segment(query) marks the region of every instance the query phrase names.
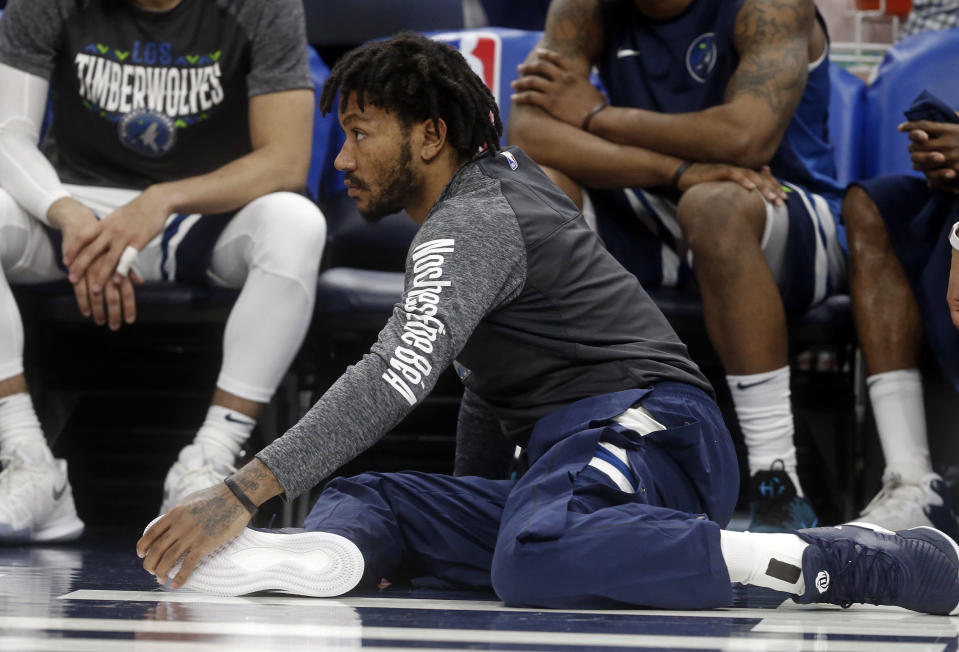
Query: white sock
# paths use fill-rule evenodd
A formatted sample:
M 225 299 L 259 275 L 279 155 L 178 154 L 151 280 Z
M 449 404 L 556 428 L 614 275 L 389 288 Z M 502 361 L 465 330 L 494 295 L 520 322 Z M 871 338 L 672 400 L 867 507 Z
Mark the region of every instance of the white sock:
M 872 375 L 866 379 L 870 399 L 887 470 L 903 469 L 909 471 L 908 475 L 922 475 L 932 472 L 926 425 L 921 376 L 918 369 L 904 369 Z
M 790 369 L 788 365 L 779 369 L 758 374 L 740 375 L 726 375 L 739 424 L 747 448 L 750 476 L 761 470 L 768 470 L 775 460 L 782 460 L 785 470 L 795 486 L 798 497 L 804 495 L 798 479 L 796 451 L 794 441 L 794 424 L 790 398 Z
M 242 447 L 249 437 L 256 423 L 254 419 L 239 412 L 217 405 L 211 405 L 204 422 L 196 434 L 193 444 L 201 446 L 205 457 L 219 459 L 232 464 L 236 457 L 241 453 Z
M 29 451 L 27 457 L 31 459 L 53 459 L 43 433 L 29 393 L 19 393 L 0 398 L 0 454 L 9 455 L 16 451 L 20 452 Z
M 722 554 L 728 570 L 731 582 L 760 586 L 794 594 L 801 594 L 806 590 L 802 574 L 802 560 L 803 552 L 808 545 L 797 536 L 792 534 L 737 532 L 722 530 L 720 533 Z

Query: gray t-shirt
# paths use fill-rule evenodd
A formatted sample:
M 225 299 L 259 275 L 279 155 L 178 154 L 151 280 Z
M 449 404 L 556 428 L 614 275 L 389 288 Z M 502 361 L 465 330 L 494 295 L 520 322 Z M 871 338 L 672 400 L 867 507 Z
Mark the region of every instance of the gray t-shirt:
M 289 498 L 301 494 L 378 440 L 431 391 L 440 372 L 457 358 L 457 370 L 470 393 L 481 399 L 498 421 L 502 434 L 524 445 L 536 421 L 563 405 L 590 396 L 671 381 L 690 383 L 711 392 L 711 387 L 687 355 L 685 347 L 635 279 L 617 263 L 588 228 L 580 212 L 525 154 L 514 147 L 494 156 L 482 156 L 460 169 L 439 198 L 414 240 L 407 258 L 404 294 L 370 352 L 343 374 L 299 423 L 257 455 L 275 475 Z
M 10 0 L 0 21 L 0 62 L 50 81 L 54 123 L 43 148 L 64 182 L 135 188 L 210 172 L 251 151 L 248 112 L 249 97 L 287 90 L 312 87 L 301 0 L 184 0 L 170 11 L 152 12 L 141 9 L 131 0 Z

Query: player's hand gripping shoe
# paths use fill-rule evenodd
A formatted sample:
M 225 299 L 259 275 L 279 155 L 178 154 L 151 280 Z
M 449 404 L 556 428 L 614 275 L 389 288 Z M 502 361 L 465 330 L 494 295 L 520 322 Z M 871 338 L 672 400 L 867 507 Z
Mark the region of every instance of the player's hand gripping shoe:
M 166 513 L 181 502 L 186 496 L 194 492 L 216 485 L 236 470 L 232 463 L 216 459 L 206 453 L 202 446 L 192 443 L 181 450 L 176 461 L 169 470 L 164 483 L 164 496 L 160 511 L 161 515 Z
M 0 475 L 0 542 L 49 542 L 74 540 L 82 534 L 84 525 L 77 515 L 67 474 L 67 466 L 64 460 L 54 459 L 45 448 L 26 450 L 19 450 L 1 459 L 4 468 Z
M 751 532 L 769 533 L 780 532 L 791 532 L 798 529 L 817 527 L 818 519 L 813 508 L 806 498 L 799 496 L 789 475 L 782 467 L 782 461 L 777 460 L 768 471 L 759 471 L 753 475 L 750 481 L 750 522 L 747 530 Z
M 953 511 L 947 487 L 940 476 L 934 473 L 909 475 L 897 472 L 886 472 L 883 477 L 883 488 L 861 512 L 859 520 L 879 525 L 887 529 L 896 530 L 919 526 L 932 526 L 946 533 L 954 539 L 959 539 L 959 531 Z
M 364 572 L 364 561 L 361 552 L 353 542 L 336 534 L 298 529 L 272 530 L 246 528 L 236 538 L 209 554 L 199 563 L 181 589 L 223 596 L 235 596 L 261 591 L 279 591 L 296 595 L 323 597 L 337 596 L 352 590 L 359 582 Z M 170 572 L 169 579 L 174 578 L 181 568 L 178 562 Z
M 959 546 L 944 533 L 929 527 L 920 527 L 893 532 L 867 523 L 851 523 L 840 526 L 803 530 L 796 533 L 808 546 L 803 552 L 802 569 L 805 586 L 804 594 L 793 598 L 800 603 L 825 602 L 847 607 L 855 603 L 898 606 L 915 611 L 942 615 L 959 613 Z

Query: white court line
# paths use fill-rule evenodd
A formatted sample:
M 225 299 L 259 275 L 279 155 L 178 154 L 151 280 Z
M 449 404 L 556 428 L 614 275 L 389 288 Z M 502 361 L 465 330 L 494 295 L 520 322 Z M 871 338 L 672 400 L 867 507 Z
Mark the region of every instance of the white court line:
M 822 649 L 824 641 L 792 637 L 786 638 L 693 636 L 683 633 L 676 635 L 619 634 L 499 630 L 436 629 L 392 627 L 351 627 L 239 622 L 225 623 L 73 618 L 24 617 L 0 617 L 0 629 L 86 632 L 114 632 L 147 634 L 220 635 L 222 639 L 211 640 L 211 649 L 236 640 L 252 643 L 251 637 L 279 638 L 286 637 L 306 637 L 327 639 L 330 647 L 337 647 L 332 641 L 343 638 L 343 642 L 368 640 L 463 643 L 493 645 L 534 645 L 546 649 L 554 649 L 558 646 L 590 646 L 598 648 L 645 648 L 745 650 L 760 652 L 787 652 Z M 825 643 L 832 652 L 863 652 L 942 651 L 946 643 L 913 643 L 866 641 L 830 641 Z M 65 649 L 56 643 L 56 650 Z
M 5 637 L 0 639 L 0 650 L 22 652 L 219 652 L 224 649 L 221 641 L 204 642 L 188 641 L 154 640 L 106 639 L 84 638 L 80 639 Z M 230 641 L 229 651 L 274 652 L 288 652 L 292 650 L 309 650 L 313 652 L 321 649 L 328 650 L 337 648 L 322 648 L 314 641 L 304 641 L 291 647 L 289 642 L 279 643 L 274 645 L 261 640 L 257 642 Z M 447 648 L 381 647 L 377 646 L 375 652 L 464 652 L 463 648 Z M 359 642 L 355 645 L 342 646 L 338 649 L 359 649 Z
M 735 608 L 724 608 L 712 610 L 663 610 L 647 609 L 577 610 L 520 608 L 506 607 L 502 602 L 489 600 L 445 600 L 377 597 L 371 598 L 354 598 L 338 597 L 334 599 L 273 595 L 246 597 L 223 597 L 191 592 L 94 590 L 78 590 L 58 597 L 63 600 L 206 603 L 215 604 L 278 604 L 311 607 L 395 608 L 400 609 L 532 613 L 565 613 L 590 615 L 745 619 L 752 618 L 769 623 L 786 621 L 824 619 L 834 623 L 847 623 L 852 619 L 868 619 L 872 625 L 879 620 L 887 621 L 891 618 L 899 618 L 926 631 L 931 627 L 949 628 L 953 622 L 959 623 L 959 619 L 917 613 L 897 607 L 855 606 L 847 610 L 831 605 L 800 605 L 787 598 L 777 609 Z

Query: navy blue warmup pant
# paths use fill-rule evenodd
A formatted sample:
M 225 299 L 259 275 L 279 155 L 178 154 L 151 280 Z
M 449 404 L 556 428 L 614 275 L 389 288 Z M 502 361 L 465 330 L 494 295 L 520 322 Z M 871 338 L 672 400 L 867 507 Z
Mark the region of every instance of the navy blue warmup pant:
M 890 176 L 857 182 L 870 196 L 881 214 L 894 249 L 917 299 L 928 344 L 948 381 L 959 391 L 959 332 L 951 321 L 946 301 L 952 249 L 948 241 L 949 230 L 959 216 L 959 197 L 953 194 L 928 188 L 925 179 L 911 176 Z
M 526 451 L 531 466 L 519 480 L 493 480 L 420 473 L 371 473 L 332 481 L 324 491 L 306 520 L 307 529 L 337 533 L 357 543 L 367 564 L 363 583 L 375 583 L 382 578 L 426 577 L 449 586 L 493 589 L 508 605 L 565 608 L 635 605 L 663 608 L 712 608 L 727 605 L 731 598 L 730 579 L 721 553 L 719 532 L 732 515 L 738 493 L 738 467 L 732 443 L 717 406 L 702 390 L 685 384 L 665 382 L 648 389 L 629 390 L 585 399 L 560 409 L 537 422 Z M 626 450 L 637 492 L 623 492 L 603 473 L 588 465 L 602 440 Z M 666 429 L 642 436 L 610 420 L 638 402 Z

